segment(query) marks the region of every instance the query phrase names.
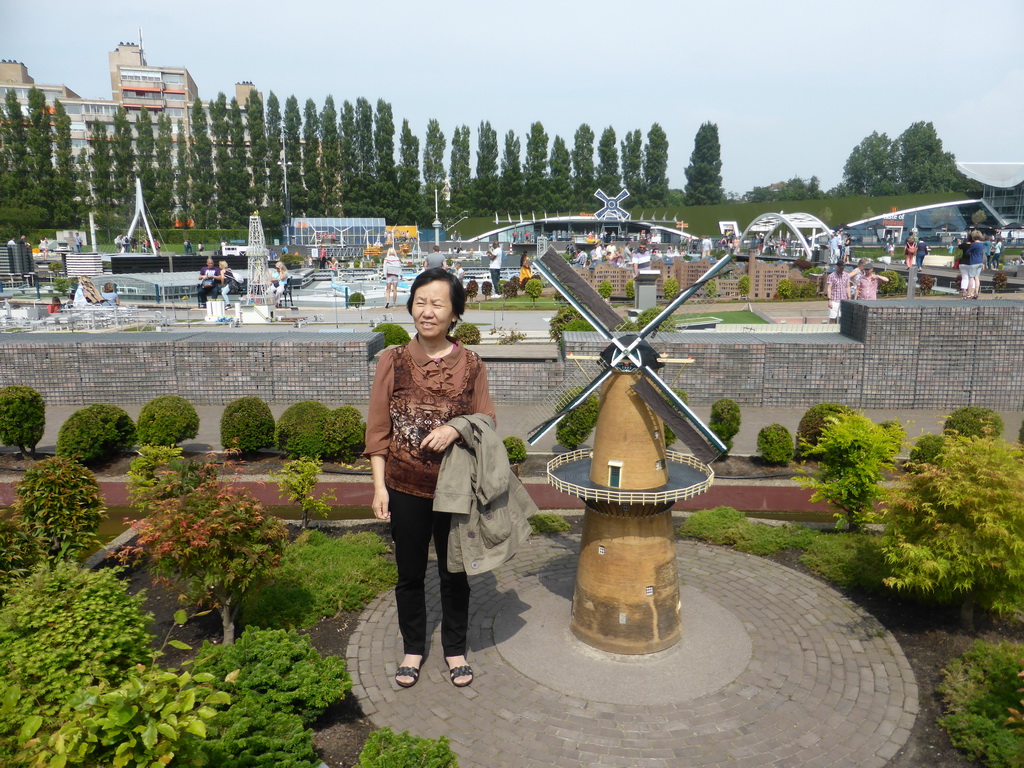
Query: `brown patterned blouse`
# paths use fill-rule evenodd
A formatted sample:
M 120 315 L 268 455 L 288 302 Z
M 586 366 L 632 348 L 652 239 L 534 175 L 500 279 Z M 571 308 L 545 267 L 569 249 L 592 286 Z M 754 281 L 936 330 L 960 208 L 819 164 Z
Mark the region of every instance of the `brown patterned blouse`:
M 419 445 L 429 432 L 458 416 L 481 413 L 496 419 L 494 405 L 489 393 L 485 365 L 478 355 L 452 340 L 454 348 L 446 357 L 430 358 L 415 337 L 408 345 L 386 349 L 379 359 L 369 402 L 364 455 L 385 455 L 385 482 L 388 487 L 411 495 L 428 498 L 433 498 L 442 454 L 420 450 Z

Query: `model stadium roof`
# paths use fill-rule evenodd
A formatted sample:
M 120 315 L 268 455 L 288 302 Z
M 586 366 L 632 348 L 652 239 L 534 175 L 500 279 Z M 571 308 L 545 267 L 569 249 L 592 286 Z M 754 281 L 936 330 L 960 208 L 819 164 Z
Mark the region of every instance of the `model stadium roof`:
M 968 177 L 979 182 L 993 187 L 1007 189 L 1015 187 L 1024 181 L 1024 163 L 1020 162 L 1012 163 L 976 162 L 957 162 L 958 169 Z

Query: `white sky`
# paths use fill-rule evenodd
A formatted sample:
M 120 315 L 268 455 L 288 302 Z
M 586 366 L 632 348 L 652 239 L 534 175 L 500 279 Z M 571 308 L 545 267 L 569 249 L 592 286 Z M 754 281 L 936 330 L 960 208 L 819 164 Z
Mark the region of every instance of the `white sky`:
M 840 182 L 844 163 L 855 144 L 876 129 L 894 138 L 915 121 L 933 121 L 946 149 L 963 161 L 1024 161 L 1024 0 L 861 0 L 857 3 L 822 0 L 715 0 L 705 3 L 658 0 L 567 2 L 563 0 L 520 0 L 506 5 L 469 0 L 364 2 L 195 0 L 128 1 L 0 0 L 0 58 L 23 61 L 38 84 L 63 83 L 84 97 L 111 97 L 106 54 L 121 41 L 137 43 L 141 26 L 149 64 L 188 67 L 205 101 L 222 91 L 232 96 L 235 81 L 251 80 L 263 92 L 317 102 L 383 98 L 392 104 L 398 129 L 406 117 L 422 142 L 428 118 L 439 118 L 449 142 L 455 125 L 469 124 L 475 168 L 476 126 L 486 118 L 501 135 L 512 128 L 524 142 L 530 122 L 541 120 L 550 138 L 560 134 L 570 146 L 578 124 L 586 121 L 598 135 L 610 124 L 620 141 L 625 132 L 659 122 L 669 135 L 670 185 L 681 188 L 698 126 L 710 120 L 720 127 L 724 188 L 737 193 L 792 177 L 817 175 L 826 189 Z

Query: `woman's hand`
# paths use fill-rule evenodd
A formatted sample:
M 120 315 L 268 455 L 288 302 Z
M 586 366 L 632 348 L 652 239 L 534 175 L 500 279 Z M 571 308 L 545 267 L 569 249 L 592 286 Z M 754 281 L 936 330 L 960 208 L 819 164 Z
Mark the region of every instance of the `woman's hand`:
M 421 442 L 420 448 L 433 451 L 440 453 L 445 451 L 448 447 L 458 439 L 459 435 L 458 431 L 453 427 L 447 425 L 443 425 L 431 431 Z
M 376 518 L 385 521 L 390 519 L 389 498 L 389 494 L 385 488 L 375 489 L 371 508 Z

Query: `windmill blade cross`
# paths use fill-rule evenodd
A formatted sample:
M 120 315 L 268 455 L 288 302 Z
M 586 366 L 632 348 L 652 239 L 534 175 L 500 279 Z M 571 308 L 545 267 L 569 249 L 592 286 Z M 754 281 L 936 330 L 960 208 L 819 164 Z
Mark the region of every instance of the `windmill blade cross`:
M 607 340 L 613 340 L 612 330 L 623 320 L 587 282 L 557 253 L 553 247 L 549 247 L 543 256 L 533 263 L 540 273 L 554 285 L 570 304 Z
M 668 317 L 680 306 L 702 288 L 709 281 L 721 272 L 732 260 L 732 255 L 726 255 L 709 269 L 702 277 L 678 296 L 663 309 L 639 334 L 637 343 L 648 335 L 656 331 L 662 322 Z
M 604 381 L 614 373 L 613 369 L 606 368 L 586 386 L 582 390 L 577 396 L 552 418 L 539 425 L 527 439 L 528 444 L 533 445 L 571 411 L 597 390 Z
M 682 438 L 689 432 L 693 432 L 701 437 L 715 449 L 710 454 L 712 461 L 718 454 L 727 452 L 728 448 L 723 442 L 653 370 L 646 366 L 641 369 L 645 378 L 632 387 L 657 414 L 667 421 L 662 413 L 658 409 L 665 405 L 654 386 L 666 396 L 679 412 L 683 413 L 692 425 L 690 431 L 683 427 L 683 433 L 678 433 Z M 707 446 L 701 448 L 699 442 L 696 446 L 688 442 L 687 444 L 702 461 L 709 461 L 697 451 L 705 452 L 711 449 Z M 675 417 L 669 423 L 675 432 Z

